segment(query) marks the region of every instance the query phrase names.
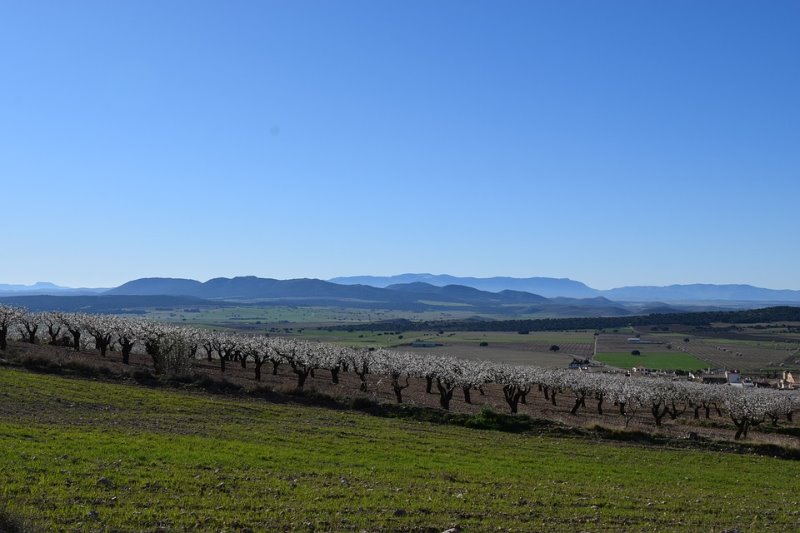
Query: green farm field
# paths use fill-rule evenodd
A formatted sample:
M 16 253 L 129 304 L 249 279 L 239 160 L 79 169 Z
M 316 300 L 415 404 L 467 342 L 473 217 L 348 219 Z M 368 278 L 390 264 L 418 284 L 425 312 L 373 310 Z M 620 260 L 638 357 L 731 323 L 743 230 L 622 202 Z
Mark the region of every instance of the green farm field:
M 689 354 L 677 351 L 659 352 L 649 352 L 645 349 L 641 349 L 641 355 L 633 355 L 629 352 L 600 352 L 596 354 L 595 359 L 608 365 L 620 368 L 630 368 L 641 366 L 650 369 L 675 370 L 698 370 L 709 367 L 707 363 Z
M 800 462 L 695 449 L 660 449 L 652 446 L 620 445 L 593 440 L 497 432 L 374 417 L 357 412 L 75 379 L 0 368 L 0 517 L 26 530 L 135 531 L 200 529 L 207 530 L 441 531 L 457 524 L 468 531 L 607 530 L 651 531 L 796 530 L 800 525 L 800 498 L 796 490 Z

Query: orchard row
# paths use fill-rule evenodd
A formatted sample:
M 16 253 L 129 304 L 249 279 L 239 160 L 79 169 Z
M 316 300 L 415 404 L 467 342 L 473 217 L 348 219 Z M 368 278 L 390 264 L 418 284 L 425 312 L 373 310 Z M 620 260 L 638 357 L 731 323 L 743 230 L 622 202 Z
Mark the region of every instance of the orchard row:
M 469 404 L 471 392 L 492 383 L 501 387 L 510 412 L 515 413 L 531 391 L 537 389 L 555 406 L 558 397 L 566 396 L 572 404 L 570 411 L 573 415 L 590 403 L 600 416 L 609 405 L 617 409 L 627 425 L 634 416 L 649 412 L 658 427 L 666 417 L 675 419 L 687 412 L 695 418 L 712 413 L 730 417 L 736 428 L 735 439 L 746 437 L 749 429 L 767 420 L 776 425 L 781 418 L 791 421 L 793 412 L 800 409 L 800 394 L 796 391 L 731 387 L 726 385 L 706 385 L 695 382 L 564 369 L 553 369 L 485 361 L 466 360 L 448 356 L 408 353 L 379 349 L 356 349 L 283 337 L 215 331 L 116 316 L 50 312 L 32 313 L 20 308 L 0 306 L 0 350 L 6 350 L 9 335 L 18 334 L 21 341 L 66 346 L 78 351 L 93 347 L 104 357 L 119 353 L 124 364 L 129 364 L 131 353 L 143 353 L 150 357 L 155 373 L 188 373 L 199 358 L 218 362 L 222 373 L 228 364 L 253 365 L 255 380 L 261 381 L 264 364 L 277 376 L 280 367 L 288 367 L 296 378 L 296 386 L 301 389 L 315 370 L 329 370 L 333 383 L 339 383 L 340 372 L 351 372 L 359 377 L 361 391 L 368 390 L 367 375 L 380 375 L 389 382 L 398 403 L 403 403 L 403 392 L 414 378 L 425 379 L 427 391 L 438 390 L 440 407 L 449 409 L 454 392 L 459 390 Z

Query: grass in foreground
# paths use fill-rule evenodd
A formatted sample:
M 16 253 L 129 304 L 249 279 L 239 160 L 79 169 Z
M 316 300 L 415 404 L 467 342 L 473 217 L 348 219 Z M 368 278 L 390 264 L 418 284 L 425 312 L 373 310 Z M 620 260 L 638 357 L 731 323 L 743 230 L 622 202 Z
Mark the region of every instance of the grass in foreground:
M 800 462 L 712 452 L 618 446 L 586 440 L 529 436 L 372 417 L 352 412 L 105 383 L 0 369 L 0 497 L 14 516 L 37 523 L 43 530 L 72 529 L 152 530 L 159 527 L 240 530 L 316 529 L 321 530 L 442 530 L 456 523 L 471 530 L 645 530 L 742 528 L 788 530 L 800 527 L 800 501 L 795 484 L 800 475 Z

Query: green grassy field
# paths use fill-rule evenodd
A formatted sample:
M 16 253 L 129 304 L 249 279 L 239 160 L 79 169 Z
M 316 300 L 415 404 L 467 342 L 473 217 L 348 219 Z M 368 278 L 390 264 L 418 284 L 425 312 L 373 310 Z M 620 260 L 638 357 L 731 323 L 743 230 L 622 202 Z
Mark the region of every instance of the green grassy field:
M 696 370 L 707 368 L 709 364 L 692 355 L 676 351 L 650 352 L 640 348 L 641 355 L 633 355 L 629 352 L 598 352 L 594 358 L 599 361 L 612 366 L 620 368 L 632 368 L 636 366 L 643 366 L 650 369 L 681 370 Z
M 800 497 L 796 490 L 800 462 L 715 452 L 615 445 L 591 440 L 522 435 L 372 417 L 354 412 L 55 377 L 0 367 L 0 514 L 20 517 L 43 530 L 106 530 L 131 531 L 196 528 L 206 530 L 403 530 L 440 531 L 457 523 L 468 530 L 692 530 L 719 531 L 726 528 L 762 530 L 794 530 L 800 527 Z

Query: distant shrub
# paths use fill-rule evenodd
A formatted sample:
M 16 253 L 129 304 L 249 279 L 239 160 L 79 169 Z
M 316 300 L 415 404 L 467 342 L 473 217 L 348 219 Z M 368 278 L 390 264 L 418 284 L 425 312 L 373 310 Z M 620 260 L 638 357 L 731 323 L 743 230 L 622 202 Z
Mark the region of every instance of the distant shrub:
M 378 403 L 366 397 L 357 397 L 352 400 L 351 405 L 352 409 L 363 410 L 368 410 L 377 407 Z
M 0 505 L 0 531 L 7 533 L 34 533 L 38 531 L 28 520 L 9 509 L 7 503 L 3 502 Z
M 631 353 L 631 355 L 637 356 L 641 355 L 641 354 L 640 350 L 632 350 Z
M 484 347 L 489 345 L 489 343 L 485 341 L 483 341 L 479 343 L 479 346 Z
M 118 377 L 118 373 L 106 366 L 102 365 L 98 365 L 81 361 L 73 360 L 69 360 L 63 363 L 62 368 L 71 371 L 76 374 L 89 377 Z
M 21 362 L 22 366 L 26 369 L 49 373 L 55 373 L 59 374 L 63 372 L 63 369 L 61 365 L 54 361 L 46 358 L 31 355 L 22 357 Z
M 161 382 L 158 379 L 150 369 L 144 369 L 142 370 L 136 370 L 132 373 L 131 377 L 138 383 L 143 385 L 152 386 L 157 385 Z
M 495 412 L 490 408 L 484 405 L 479 412 L 463 421 L 463 425 L 468 428 L 477 429 L 493 430 L 511 432 L 519 432 L 527 430 L 531 428 L 531 422 L 529 418 L 525 416 L 508 415 Z

